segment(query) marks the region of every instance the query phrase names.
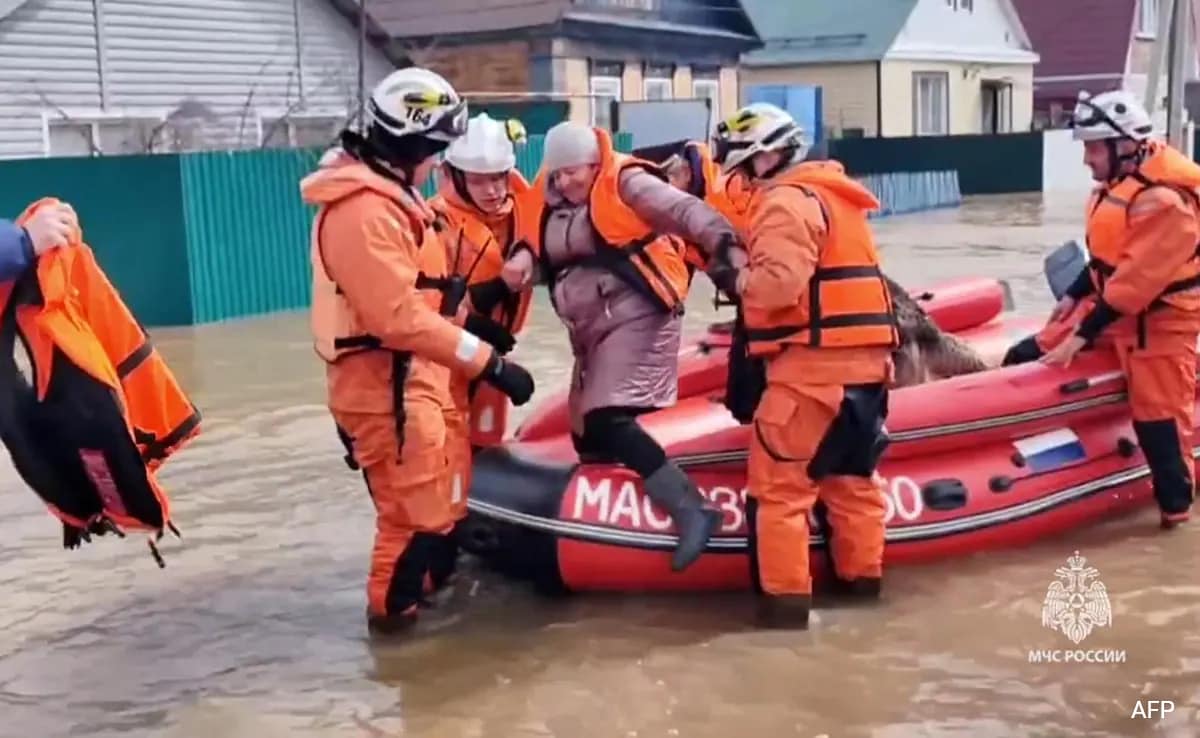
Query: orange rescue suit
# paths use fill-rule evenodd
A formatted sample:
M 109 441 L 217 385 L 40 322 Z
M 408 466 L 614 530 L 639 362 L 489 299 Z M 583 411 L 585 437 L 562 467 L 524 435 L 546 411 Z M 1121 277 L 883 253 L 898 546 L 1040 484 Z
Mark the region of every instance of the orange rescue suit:
M 442 234 L 448 260 L 448 273 L 464 278 L 469 286 L 491 281 L 500 276 L 504 263 L 513 253 L 518 198 L 529 189 L 529 184 L 518 171 L 512 169 L 508 176 L 509 191 L 513 195 L 499 213 L 487 215 L 462 199 L 448 178 L 443 178 L 438 195 L 430 204 L 447 218 L 448 229 Z M 451 506 L 456 520 L 461 520 L 467 513 L 467 494 L 471 481 L 472 447 L 496 445 L 502 440 L 507 424 L 509 400 L 501 391 L 488 384 L 472 382 L 471 376 L 455 371 L 450 378 L 451 411 L 447 418 L 447 448 L 450 453 L 451 473 Z M 525 325 L 533 291 L 526 289 L 495 306 L 489 316 L 515 336 Z
M 1200 327 L 1200 167 L 1178 151 L 1160 142 L 1149 143 L 1143 162 L 1134 173 L 1097 188 L 1088 204 L 1087 241 L 1091 258 L 1089 270 L 1095 303 L 1076 331 L 1084 338 L 1094 339 L 1102 332 L 1111 340 L 1125 374 L 1136 436 L 1150 467 L 1156 496 L 1166 526 L 1187 518 L 1194 496 L 1193 416 L 1196 381 L 1196 345 Z
M 445 415 L 450 407 L 449 380 L 450 367 L 476 377 L 485 367 L 492 353 L 489 346 L 440 315 L 441 292 L 419 287 L 446 277 L 445 248 L 434 228 L 434 214 L 414 190 L 382 176 L 346 153 L 328 159 L 300 185 L 306 202 L 319 206 L 312 235 L 313 294 L 312 325 L 317 353 L 326 363 L 328 404 L 354 465 L 361 468 L 377 512 L 377 528 L 368 582 L 368 611 L 371 618 L 412 617 L 426 589 L 430 569 L 454 521 L 449 502 Z
M 77 230 L 66 246 L 41 254 L 34 268 L 16 280 L 0 284 L 0 333 L 3 337 L 4 371 L 0 424 L 18 472 L 64 524 L 64 544 L 72 549 L 91 534 L 124 529 L 150 530 L 160 538 L 165 527 L 177 532 L 171 521 L 168 497 L 154 475 L 163 462 L 199 434 L 200 415 L 98 264 Z M 31 386 L 12 361 L 17 338 L 27 349 L 34 379 Z M 34 203 L 18 218 L 19 225 L 28 222 L 39 208 L 58 204 L 48 197 Z M 151 539 L 151 549 L 162 566 Z
M 596 254 L 573 265 L 607 268 L 647 297 L 664 312 L 681 313 L 689 288 L 691 275 L 685 257 L 685 244 L 679 237 L 669 234 L 659 235 L 621 199 L 619 189 L 620 175 L 626 168 L 639 167 L 667 181 L 657 164 L 616 152 L 607 130 L 596 128 L 595 132 L 600 152 L 599 171 L 590 193 L 589 212 L 593 227 L 602 244 Z M 517 228 L 521 238 L 536 256 L 542 259 L 548 275 L 573 264 L 546 264 L 548 258 L 541 248 L 546 204 L 544 196 L 546 172 L 541 170 L 533 185 L 522 199 Z
M 752 565 L 765 616 L 799 606 L 806 622 L 811 589 L 808 514 L 819 498 L 828 510 L 833 566 L 841 583 L 877 592 L 882 571 L 885 505 L 873 472 L 886 445 L 887 385 L 892 372 L 891 352 L 898 344 L 898 330 L 866 214 L 880 204 L 870 192 L 846 176 L 837 161 L 798 163 L 755 186 L 749 218 L 749 263 L 738 278 L 741 306 L 751 352 L 766 359 L 766 388 L 754 413 L 748 475 Z

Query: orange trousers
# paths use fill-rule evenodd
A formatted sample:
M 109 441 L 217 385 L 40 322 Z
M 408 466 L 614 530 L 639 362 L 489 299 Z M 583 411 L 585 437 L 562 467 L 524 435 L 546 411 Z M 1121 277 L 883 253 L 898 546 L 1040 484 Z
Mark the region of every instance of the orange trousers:
M 349 440 L 355 460 L 363 472 L 376 512 L 376 531 L 368 579 L 368 607 L 370 614 L 382 616 L 414 612 L 428 587 L 427 578 L 444 541 L 454 524 L 447 488 L 449 482 L 446 429 L 442 409 L 433 403 L 405 402 L 404 427 L 398 432 L 395 414 L 333 412 L 335 420 Z
M 1148 336 L 1144 347 L 1139 347 L 1136 336 L 1119 334 L 1112 341 L 1126 379 L 1134 430 L 1150 469 L 1156 500 L 1165 519 L 1175 521 L 1187 519 L 1194 496 L 1195 467 L 1193 449 L 1193 423 L 1196 383 L 1196 354 L 1197 332 L 1155 332 Z
M 754 415 L 748 470 L 748 494 L 750 498 L 751 556 L 757 587 L 767 595 L 811 595 L 808 513 L 819 498 L 825 503 L 832 532 L 830 549 L 837 577 L 848 581 L 881 577 L 885 535 L 885 502 L 873 472 L 883 448 L 874 448 L 886 413 L 886 388 L 882 385 L 865 385 L 854 387 L 770 383 Z M 850 402 L 855 396 L 860 400 L 865 386 L 866 401 Z

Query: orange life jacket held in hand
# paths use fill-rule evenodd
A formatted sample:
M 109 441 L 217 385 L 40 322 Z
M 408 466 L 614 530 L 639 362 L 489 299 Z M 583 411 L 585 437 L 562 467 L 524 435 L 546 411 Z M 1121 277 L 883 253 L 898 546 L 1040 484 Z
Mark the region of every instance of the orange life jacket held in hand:
M 69 246 L 41 254 L 35 267 L 16 280 L 0 284 L 0 434 L 21 477 L 64 524 L 64 546 L 72 549 L 95 534 L 133 529 L 150 530 L 160 539 L 166 527 L 179 534 L 171 521 L 168 497 L 155 478 L 155 469 L 199 432 L 200 415 L 100 268 L 78 232 Z M 17 222 L 26 223 L 37 208 L 56 202 L 46 198 L 30 206 Z M 151 539 L 150 546 L 160 566 L 164 565 Z

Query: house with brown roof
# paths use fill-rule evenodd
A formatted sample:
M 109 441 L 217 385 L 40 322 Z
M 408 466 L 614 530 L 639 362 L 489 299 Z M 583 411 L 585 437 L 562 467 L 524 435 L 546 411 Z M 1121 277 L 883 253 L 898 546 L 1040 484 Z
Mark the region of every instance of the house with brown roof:
M 1079 91 L 1086 90 L 1092 93 L 1124 88 L 1143 96 L 1146 89 L 1159 22 L 1159 0 L 1014 0 L 1023 23 L 1041 57 L 1034 71 L 1034 118 L 1036 127 L 1059 127 L 1068 120 Z M 1157 88 L 1162 96 L 1167 94 L 1165 68 Z
M 389 36 L 393 46 L 417 64 L 435 69 L 465 94 L 484 93 L 479 99 L 505 92 L 516 97 L 530 93 L 568 101 L 570 119 L 611 128 L 609 101 L 710 98 L 713 118 L 733 113 L 738 104 L 738 55 L 760 43 L 738 0 L 373 0 L 368 7 L 374 26 Z

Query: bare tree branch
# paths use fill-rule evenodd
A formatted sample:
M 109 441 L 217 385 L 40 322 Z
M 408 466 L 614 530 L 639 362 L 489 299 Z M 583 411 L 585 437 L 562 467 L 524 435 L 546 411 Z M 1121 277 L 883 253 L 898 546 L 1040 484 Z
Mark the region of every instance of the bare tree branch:
M 240 149 L 245 147 L 244 141 L 245 125 L 258 87 L 263 78 L 266 71 L 274 61 L 274 56 L 267 59 L 257 70 L 254 77 L 254 81 L 249 90 L 241 110 L 238 129 L 237 140 L 237 144 Z
M 293 103 L 292 98 L 292 86 L 296 76 L 296 69 L 289 71 L 284 97 L 286 107 L 284 113 L 272 121 L 267 130 L 263 131 L 259 141 L 258 148 L 263 148 L 282 124 L 286 133 L 287 124 L 292 114 L 303 107 L 303 97 L 298 97 Z
M 90 125 L 90 121 L 77 121 L 58 104 L 51 99 L 41 88 L 34 78 L 29 80 L 35 94 L 43 107 L 50 108 L 57 112 L 62 121 L 86 123 Z M 86 138 L 91 157 L 103 154 L 93 137 L 89 127 L 89 132 Z

